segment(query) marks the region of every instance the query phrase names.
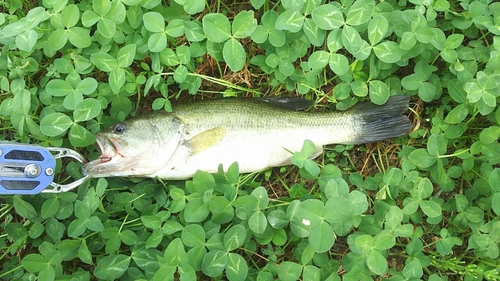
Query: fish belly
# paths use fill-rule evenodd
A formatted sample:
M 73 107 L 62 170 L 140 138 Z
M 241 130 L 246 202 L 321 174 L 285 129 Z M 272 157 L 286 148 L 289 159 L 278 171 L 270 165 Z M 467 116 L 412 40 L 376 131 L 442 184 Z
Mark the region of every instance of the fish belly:
M 294 152 L 300 151 L 304 141 L 305 133 L 296 131 L 294 132 L 290 131 L 269 131 L 265 134 L 260 133 L 250 134 L 246 133 L 234 134 L 229 134 L 218 144 L 208 149 L 192 155 L 188 147 L 181 144 L 168 163 L 152 176 L 164 179 L 184 179 L 191 178 L 197 170 L 213 173 L 217 172 L 219 165 L 222 164 L 225 171 L 233 162 L 238 162 L 240 173 L 247 173 L 264 170 L 268 168 L 290 164 L 290 160 Z M 318 145 L 317 150 L 321 151 L 323 145 Z

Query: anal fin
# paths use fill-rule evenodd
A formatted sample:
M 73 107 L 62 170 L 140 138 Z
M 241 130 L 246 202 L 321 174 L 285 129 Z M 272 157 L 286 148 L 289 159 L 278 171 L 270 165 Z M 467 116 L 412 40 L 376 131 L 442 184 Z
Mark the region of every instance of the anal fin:
M 315 149 L 314 153 L 307 159 L 314 159 L 323 153 L 323 146 L 321 145 L 315 145 Z M 288 150 L 286 151 L 290 152 L 290 158 L 284 161 L 279 165 L 281 166 L 285 166 L 294 164 L 291 161 L 292 155 L 293 157 L 293 152 L 285 148 L 283 149 Z

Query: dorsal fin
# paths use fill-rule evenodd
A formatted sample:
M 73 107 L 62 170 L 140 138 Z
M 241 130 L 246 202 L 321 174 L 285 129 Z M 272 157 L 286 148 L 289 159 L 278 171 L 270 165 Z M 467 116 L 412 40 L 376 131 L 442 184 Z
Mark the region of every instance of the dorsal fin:
M 301 98 L 291 97 L 284 97 L 275 96 L 271 97 L 265 97 L 255 98 L 256 101 L 262 102 L 285 109 L 296 111 L 302 111 L 314 105 L 314 101 L 309 100 Z

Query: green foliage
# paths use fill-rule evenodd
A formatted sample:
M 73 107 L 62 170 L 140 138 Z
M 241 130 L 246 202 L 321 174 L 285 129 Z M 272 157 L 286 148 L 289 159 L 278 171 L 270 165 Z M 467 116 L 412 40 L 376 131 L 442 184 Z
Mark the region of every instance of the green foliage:
M 90 147 L 98 131 L 146 109 L 171 111 L 174 98 L 216 90 L 223 96 L 261 95 L 266 92 L 294 91 L 314 100 L 336 102 L 337 109 L 344 109 L 364 98 L 381 105 L 393 94 L 411 95 L 415 130 L 387 146 L 336 146 L 326 149 L 322 162 L 310 159 L 319 150 L 307 140 L 300 152 L 291 152 L 294 167 L 240 176 L 237 163 L 214 175 L 199 171 L 190 182 L 162 182 L 151 180 L 98 179 L 83 185 L 74 193 L 4 197 L 0 204 L 0 255 L 2 280 L 95 280 L 193 280 L 203 275 L 216 279 L 241 280 L 372 280 L 380 276 L 393 280 L 445 280 L 451 273 L 465 280 L 499 280 L 500 230 L 500 110 L 498 103 L 500 92 L 500 3 L 489 0 L 457 1 L 395 1 L 349 0 L 333 2 L 310 0 L 250 1 L 251 6 L 226 2 L 135 0 L 42 1 L 36 5 L 16 0 L 1 2 L 0 23 L 0 139 L 76 148 L 93 158 L 96 151 Z M 70 164 L 60 169 L 61 179 L 76 172 L 79 167 Z M 234 84 L 227 77 L 243 76 L 249 69 L 252 77 Z M 220 89 L 202 84 L 202 79 L 225 89 L 221 94 Z

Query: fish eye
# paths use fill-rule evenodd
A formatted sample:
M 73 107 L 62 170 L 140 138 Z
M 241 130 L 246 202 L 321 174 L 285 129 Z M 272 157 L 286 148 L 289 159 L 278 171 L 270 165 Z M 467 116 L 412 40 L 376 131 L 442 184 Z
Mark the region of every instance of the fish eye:
M 122 134 L 126 131 L 126 127 L 125 124 L 122 123 L 118 123 L 113 126 L 113 132 L 117 134 Z

